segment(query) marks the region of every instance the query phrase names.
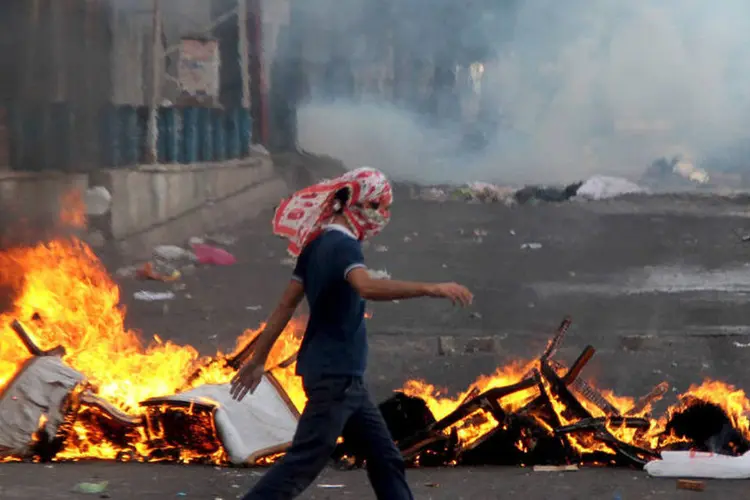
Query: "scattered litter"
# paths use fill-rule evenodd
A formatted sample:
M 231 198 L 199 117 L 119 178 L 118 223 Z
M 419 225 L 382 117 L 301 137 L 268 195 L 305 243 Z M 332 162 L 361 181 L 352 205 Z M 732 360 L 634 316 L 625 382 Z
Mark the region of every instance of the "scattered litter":
M 197 244 L 192 246 L 194 252 L 199 263 L 205 265 L 211 265 L 228 266 L 236 263 L 236 258 L 231 254 L 225 250 L 220 248 L 204 244 Z
M 497 186 L 492 184 L 481 182 L 472 182 L 463 187 L 458 189 L 455 193 L 459 196 L 469 201 L 476 201 L 488 203 L 491 202 L 501 202 L 507 206 L 511 206 L 515 204 L 515 191 L 513 188 Z
M 480 237 L 484 237 L 488 235 L 488 231 L 480 229 L 474 229 L 473 233 L 475 234 L 473 235 Z
M 147 262 L 138 269 L 136 273 L 139 278 L 165 282 L 170 282 L 178 280 L 181 276 L 181 273 L 173 267 L 165 263 L 157 261 L 152 262 Z
M 181 497 L 186 497 L 187 495 L 187 493 L 183 492 L 178 492 L 176 495 L 176 496 Z
M 225 234 L 216 234 L 205 237 L 205 241 L 224 246 L 232 246 L 237 242 L 237 238 L 231 235 Z
M 285 258 L 280 261 L 281 265 L 288 267 L 293 268 L 296 266 L 296 259 L 289 257 Z
M 258 311 L 262 309 L 262 306 L 258 305 L 254 305 L 256 306 L 246 306 L 246 310 L 254 311 Z
M 98 216 L 106 214 L 110 210 L 112 197 L 108 190 L 102 186 L 96 186 L 86 190 L 84 197 L 84 201 L 86 208 L 86 214 L 92 216 Z
M 516 234 L 515 230 L 511 229 L 509 232 L 510 235 L 515 236 Z
M 81 482 L 75 485 L 74 492 L 84 494 L 101 494 L 105 492 L 108 486 L 108 481 L 102 481 L 94 483 L 88 482 Z
M 746 348 L 750 347 L 750 343 L 743 343 L 735 341 L 734 343 L 735 347 L 742 348 Z
M 476 312 L 472 312 L 470 315 L 471 318 L 476 319 L 481 319 L 482 317 L 482 315 L 480 313 Z
M 731 456 L 707 452 L 685 451 L 663 451 L 661 454 L 662 460 L 654 460 L 646 464 L 644 469 L 649 475 L 657 477 L 731 479 L 750 479 L 750 451 L 740 456 Z
M 442 268 L 446 269 L 448 268 L 447 264 L 442 264 L 441 268 L 442 266 Z
M 529 249 L 530 250 L 537 250 L 542 248 L 542 244 L 540 243 L 524 243 L 519 247 L 523 250 Z
M 175 294 L 171 291 L 165 292 L 152 292 L 142 290 L 134 293 L 134 298 L 137 300 L 152 302 L 153 301 L 160 301 L 171 300 L 175 298 Z
M 377 245 L 376 247 L 375 245 L 374 251 L 379 253 L 383 253 L 388 251 L 388 247 L 384 245 Z
M 676 485 L 677 489 L 685 490 L 698 491 L 705 491 L 705 482 L 701 481 L 689 480 L 679 479 Z
M 435 488 L 439 487 L 439 483 L 425 483 L 424 487 L 425 486 L 431 488 Z
M 317 487 L 325 489 L 340 489 L 345 487 L 345 485 L 341 484 L 318 484 Z
M 452 354 L 456 352 L 455 340 L 454 337 L 448 336 L 442 336 L 438 338 L 438 356 L 447 356 Z
M 529 204 L 533 205 L 542 202 L 555 203 L 559 203 L 567 201 L 577 195 L 578 190 L 583 183 L 578 182 L 565 186 L 558 187 L 556 186 L 527 186 L 519 190 L 515 194 L 515 199 L 520 204 Z
M 188 244 L 191 248 L 194 245 L 200 244 L 204 244 L 205 243 L 205 239 L 200 237 L 192 237 L 188 240 Z
M 194 255 L 189 251 L 181 247 L 174 245 L 158 245 L 153 250 L 153 255 L 154 257 L 168 261 L 189 260 L 194 259 Z
M 448 197 L 444 190 L 436 187 L 422 189 L 418 197 L 423 200 L 430 201 L 445 201 Z
M 120 268 L 116 270 L 116 275 L 120 277 L 125 277 L 129 278 L 135 276 L 137 272 L 137 267 L 135 266 L 126 266 Z
M 408 243 L 409 242 L 412 240 L 411 237 L 407 236 L 404 236 L 403 241 Z
M 367 271 L 371 278 L 374 279 L 391 279 L 391 274 L 386 270 L 378 270 L 368 269 Z
M 577 190 L 577 197 L 593 200 L 599 200 L 612 198 L 627 194 L 642 193 L 645 192 L 641 187 L 625 179 L 615 177 L 603 176 L 594 176 L 583 183 Z
M 537 465 L 533 467 L 533 472 L 563 472 L 578 471 L 579 469 L 578 465 L 562 465 L 558 466 L 550 465 Z

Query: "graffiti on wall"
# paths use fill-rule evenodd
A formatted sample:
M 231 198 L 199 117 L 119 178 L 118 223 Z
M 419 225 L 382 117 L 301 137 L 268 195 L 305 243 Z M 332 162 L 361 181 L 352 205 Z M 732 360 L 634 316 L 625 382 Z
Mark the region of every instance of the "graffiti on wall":
M 218 41 L 192 38 L 182 38 L 181 43 L 178 70 L 178 78 L 182 93 L 193 96 L 219 97 L 219 72 L 220 64 L 219 45 Z

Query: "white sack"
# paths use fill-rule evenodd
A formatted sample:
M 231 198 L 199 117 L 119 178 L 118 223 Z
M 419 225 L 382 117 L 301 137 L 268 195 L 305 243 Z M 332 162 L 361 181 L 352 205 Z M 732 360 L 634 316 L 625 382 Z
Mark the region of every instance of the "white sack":
M 625 179 L 615 177 L 601 176 L 593 176 L 582 184 L 576 192 L 577 197 L 594 200 L 608 199 L 627 194 L 642 193 L 646 191 L 641 187 Z
M 738 457 L 700 452 L 665 451 L 661 453 L 662 459 L 649 462 L 644 468 L 649 475 L 660 477 L 731 479 L 750 479 L 750 452 Z

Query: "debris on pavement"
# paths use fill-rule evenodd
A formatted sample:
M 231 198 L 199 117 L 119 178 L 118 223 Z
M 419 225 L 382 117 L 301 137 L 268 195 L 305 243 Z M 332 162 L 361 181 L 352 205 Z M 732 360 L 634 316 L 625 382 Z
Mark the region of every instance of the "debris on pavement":
M 223 249 L 213 246 L 205 244 L 193 244 L 192 248 L 198 262 L 203 265 L 209 265 L 228 266 L 236 263 L 236 258 L 230 253 Z
M 583 182 L 577 182 L 569 185 L 560 187 L 552 186 L 527 186 L 516 191 L 515 196 L 517 203 L 522 205 L 527 204 L 536 204 L 541 202 L 552 203 L 559 203 L 568 201 L 577 195 L 579 189 L 583 184 Z
M 142 290 L 141 291 L 135 292 L 133 296 L 137 300 L 152 302 L 156 301 L 160 301 L 171 300 L 175 298 L 175 294 L 171 291 L 163 292 L 153 292 Z
M 500 202 L 507 206 L 511 206 L 516 203 L 515 196 L 516 189 L 508 187 L 503 187 L 484 182 L 472 182 L 456 190 L 455 194 L 468 201 L 474 201 L 487 203 Z
M 136 274 L 140 279 L 145 279 L 157 281 L 168 282 L 176 281 L 181 277 L 181 273 L 174 267 L 154 259 L 154 262 L 147 262 L 137 269 Z
M 519 247 L 523 250 L 528 250 L 526 249 L 533 250 L 537 250 L 542 248 L 542 244 L 540 243 L 533 242 L 531 243 L 524 243 Z
M 465 353 L 491 353 L 496 351 L 496 342 L 494 337 L 476 337 L 468 340 L 465 347 Z
M 703 481 L 689 480 L 679 479 L 676 485 L 677 489 L 686 490 L 696 491 L 701 492 L 705 490 L 705 482 Z
M 208 235 L 204 238 L 204 242 L 207 242 L 223 246 L 233 246 L 237 241 L 237 237 L 227 234 L 220 233 L 216 234 Z
M 563 472 L 578 471 L 579 469 L 578 465 L 572 464 L 574 465 L 536 465 L 532 468 L 534 472 Z
M 623 178 L 596 175 L 587 180 L 578 188 L 576 197 L 589 200 L 601 200 L 613 198 L 628 194 L 644 193 L 646 191 L 636 184 Z
M 433 187 L 425 188 L 421 190 L 418 196 L 420 200 L 421 199 L 427 201 L 444 201 L 448 199 L 448 196 L 444 190 L 439 188 Z
M 340 489 L 345 487 L 345 485 L 341 484 L 318 484 L 317 486 L 318 488 L 327 489 Z
M 193 253 L 186 249 L 176 245 L 159 245 L 154 248 L 152 253 L 154 258 L 160 259 L 172 262 L 184 260 L 193 261 L 195 260 L 195 256 Z
M 75 485 L 73 491 L 77 493 L 86 494 L 100 494 L 104 493 L 107 489 L 109 482 L 107 481 L 102 481 L 100 482 L 81 482 Z
M 733 346 L 740 348 L 746 348 L 750 347 L 750 343 L 743 343 L 736 341 L 732 343 L 735 345 Z
M 262 309 L 262 306 L 258 305 L 254 305 L 256 306 L 246 306 L 246 310 L 254 311 L 258 311 Z
M 132 265 L 130 266 L 126 266 L 119 268 L 115 272 L 115 274 L 120 277 L 129 278 L 135 277 L 137 273 L 137 267 Z
M 455 345 L 455 341 L 454 337 L 448 336 L 442 336 L 438 338 L 438 356 L 447 356 L 453 354 L 456 350 Z
M 291 257 L 283 258 L 280 262 L 281 265 L 286 267 L 293 268 L 296 266 L 296 259 Z
M 690 478 L 695 479 L 750 479 L 750 452 L 737 456 L 726 455 L 718 453 L 693 451 L 663 451 L 660 459 L 649 461 L 643 469 L 650 475 L 656 477 Z
M 375 252 L 382 253 L 388 252 L 388 247 L 384 245 L 376 245 L 374 249 Z

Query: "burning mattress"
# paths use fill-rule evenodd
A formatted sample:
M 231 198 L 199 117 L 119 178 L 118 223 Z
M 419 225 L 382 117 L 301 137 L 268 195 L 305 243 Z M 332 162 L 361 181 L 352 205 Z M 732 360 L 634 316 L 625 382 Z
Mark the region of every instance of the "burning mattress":
M 211 414 L 213 426 L 229 461 L 234 464 L 253 464 L 263 458 L 283 452 L 290 444 L 297 426 L 299 414 L 283 389 L 271 375 L 266 375 L 253 394 L 249 394 L 241 401 L 235 401 L 229 393 L 230 384 L 216 385 L 205 385 L 186 392 L 170 396 L 149 399 L 140 404 L 163 416 L 174 409 L 188 409 L 194 414 Z

